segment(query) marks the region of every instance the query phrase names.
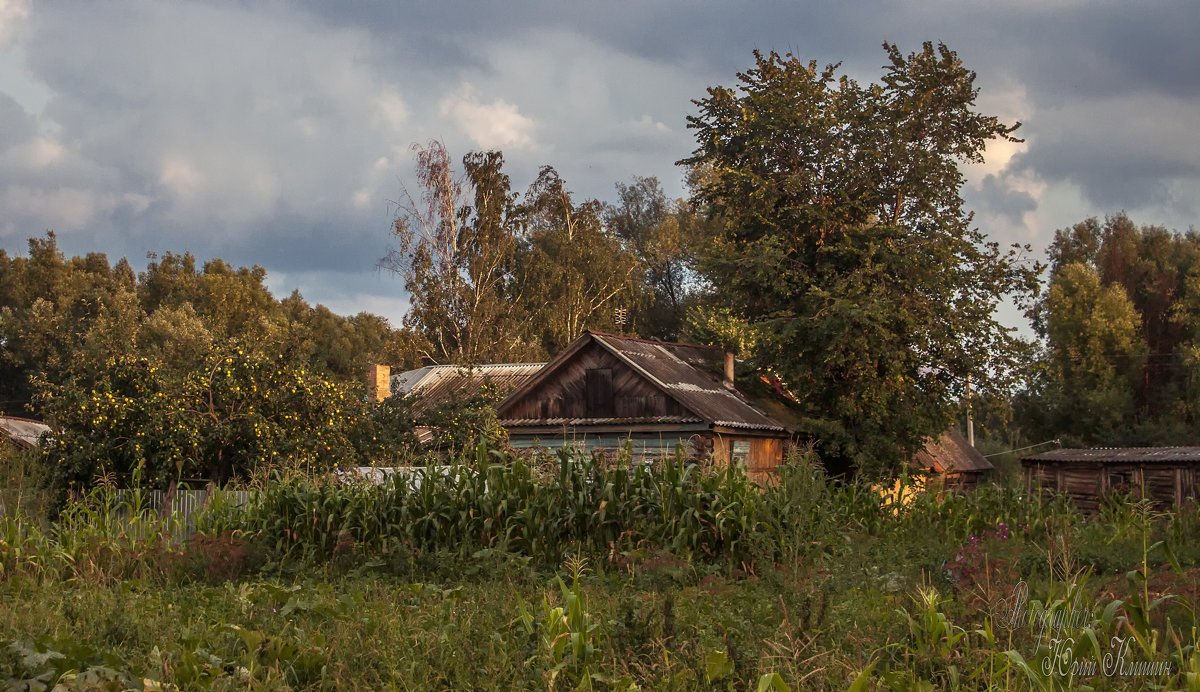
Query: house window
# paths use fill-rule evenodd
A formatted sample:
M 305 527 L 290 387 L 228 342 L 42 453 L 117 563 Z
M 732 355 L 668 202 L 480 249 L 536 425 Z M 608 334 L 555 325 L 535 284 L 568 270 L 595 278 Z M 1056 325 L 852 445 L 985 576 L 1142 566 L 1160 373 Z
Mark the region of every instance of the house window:
M 1113 471 L 1109 473 L 1109 488 L 1119 492 L 1128 492 L 1132 489 L 1133 479 L 1133 471 Z
M 586 398 L 585 417 L 596 418 L 612 417 L 614 413 L 614 402 L 612 382 L 612 370 L 608 368 L 595 368 L 586 370 Z
M 744 466 L 748 463 L 751 443 L 748 441 L 736 440 L 731 442 L 731 462 L 739 463 Z

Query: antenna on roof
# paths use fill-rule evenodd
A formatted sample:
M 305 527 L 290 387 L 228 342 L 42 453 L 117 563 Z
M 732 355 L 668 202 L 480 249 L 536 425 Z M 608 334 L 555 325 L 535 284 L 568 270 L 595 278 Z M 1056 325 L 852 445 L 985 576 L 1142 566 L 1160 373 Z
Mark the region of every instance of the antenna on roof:
M 628 317 L 628 310 L 623 306 L 615 307 L 613 320 L 616 325 L 621 336 L 624 336 L 624 325 L 626 324 Z

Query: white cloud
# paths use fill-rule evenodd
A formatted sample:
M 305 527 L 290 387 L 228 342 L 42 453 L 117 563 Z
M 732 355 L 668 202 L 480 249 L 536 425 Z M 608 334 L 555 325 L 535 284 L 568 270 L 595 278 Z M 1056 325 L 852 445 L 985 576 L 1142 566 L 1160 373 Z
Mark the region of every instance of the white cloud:
M 183 158 L 171 156 L 163 161 L 158 178 L 160 184 L 168 189 L 174 196 L 185 199 L 193 199 L 200 192 L 203 185 L 203 177 L 191 162 Z
M 1003 124 L 1028 123 L 1034 116 L 1034 108 L 1029 99 L 1025 86 L 1011 76 L 1003 76 L 993 85 L 980 86 L 980 95 L 976 107 L 979 113 L 997 117 Z M 978 183 L 989 175 L 999 175 L 1005 172 L 1014 158 L 1028 149 L 1028 143 L 996 139 L 986 145 L 983 163 L 972 163 L 963 167 L 963 172 L 969 182 Z M 1023 127 L 1014 132 L 1015 137 L 1022 138 L 1026 133 L 1027 128 Z
M 29 2 L 25 0 L 0 0 L 0 48 L 4 47 L 16 34 L 20 26 L 29 16 Z
M 477 96 L 471 83 L 464 83 L 456 93 L 443 99 L 440 105 L 441 113 L 451 118 L 462 132 L 477 146 L 483 149 L 524 149 L 532 146 L 535 124 L 532 119 L 521 114 L 517 106 L 501 99 L 497 99 L 485 104 Z
M 397 91 L 389 89 L 375 97 L 375 117 L 376 123 L 392 130 L 401 130 L 408 117 L 408 112 L 403 100 Z
M 673 130 L 664 123 L 654 119 L 649 114 L 643 114 L 639 119 L 626 122 L 625 125 L 631 132 L 639 135 L 652 134 L 656 135 L 663 134 L 668 134 Z
M 51 189 L 27 186 L 13 185 L 5 188 L 0 194 L 0 207 L 12 218 L 32 217 L 44 220 L 46 228 L 68 233 L 82 230 L 99 211 L 111 208 L 112 200 L 104 195 L 99 195 L 91 190 L 72 187 L 62 187 Z M 25 230 L 6 223 L 3 235 L 8 235 Z
M 386 185 L 395 184 L 397 172 L 395 164 L 391 158 L 384 156 L 376 159 L 362 174 L 362 186 L 355 190 L 352 195 L 350 201 L 353 206 L 359 209 L 367 209 L 377 204 L 385 204 Z

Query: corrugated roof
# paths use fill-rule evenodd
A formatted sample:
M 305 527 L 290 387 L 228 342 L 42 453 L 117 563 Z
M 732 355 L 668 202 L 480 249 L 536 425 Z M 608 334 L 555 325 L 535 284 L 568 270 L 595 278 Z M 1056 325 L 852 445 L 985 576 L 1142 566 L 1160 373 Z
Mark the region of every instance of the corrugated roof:
M 0 433 L 12 440 L 19 446 L 23 448 L 29 448 L 37 445 L 41 435 L 50 431 L 50 427 L 40 422 L 24 418 L 5 416 L 0 416 Z
M 647 377 L 673 398 L 700 417 L 717 425 L 738 428 L 783 431 L 783 427 L 750 404 L 748 400 L 735 390 L 726 388 L 720 378 L 724 353 L 721 349 L 690 344 L 650 341 L 592 332 L 592 338 Z
M 929 439 L 923 449 L 914 456 L 914 463 L 924 469 L 931 468 L 936 473 L 975 472 L 984 472 L 993 470 L 994 466 L 955 429 L 951 429 L 941 435 L 937 440 Z
M 541 363 L 523 364 L 489 364 L 470 367 L 454 365 L 427 366 L 423 368 L 394 375 L 391 379 L 394 394 L 406 394 L 413 398 L 413 412 L 418 413 L 447 402 L 469 399 L 482 394 L 485 384 L 494 388 L 502 395 L 515 390 L 535 376 L 545 364 Z
M 1183 462 L 1200 462 L 1200 447 L 1190 446 L 1188 447 L 1142 447 L 1120 448 L 1066 448 L 1054 450 L 1022 458 L 1022 461 L 1086 462 L 1093 463 L 1160 463 Z
M 549 426 L 610 425 L 660 423 L 700 423 L 705 421 L 697 417 L 679 416 L 655 416 L 653 417 L 631 418 L 627 417 L 579 418 L 514 419 L 504 419 L 499 422 L 505 426 Z

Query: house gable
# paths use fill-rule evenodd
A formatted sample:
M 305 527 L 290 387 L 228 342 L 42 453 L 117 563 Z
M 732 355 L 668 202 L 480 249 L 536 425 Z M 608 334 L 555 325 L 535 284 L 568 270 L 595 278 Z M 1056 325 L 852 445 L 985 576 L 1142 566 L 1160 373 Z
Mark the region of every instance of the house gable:
M 548 366 L 531 387 L 517 392 L 500 406 L 498 414 L 502 420 L 594 419 L 603 418 L 648 418 L 666 416 L 696 418 L 694 414 L 612 353 L 594 340 L 589 340 Z

